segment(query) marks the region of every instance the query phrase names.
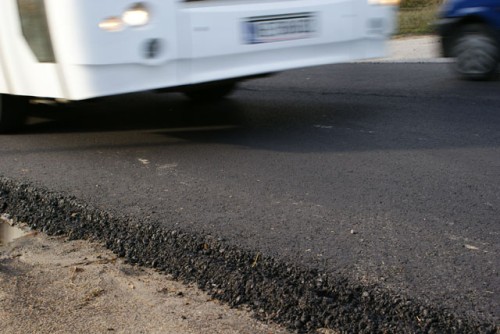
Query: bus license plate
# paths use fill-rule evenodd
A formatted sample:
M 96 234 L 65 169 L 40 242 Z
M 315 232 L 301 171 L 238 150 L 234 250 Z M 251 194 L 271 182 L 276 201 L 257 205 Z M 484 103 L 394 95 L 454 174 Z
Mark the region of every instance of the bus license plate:
M 299 14 L 294 14 L 271 16 L 252 17 L 247 19 L 243 24 L 244 30 L 244 40 L 246 44 L 252 44 L 276 42 L 283 41 L 310 38 L 316 33 L 317 29 L 316 16 L 312 13 L 301 13 Z

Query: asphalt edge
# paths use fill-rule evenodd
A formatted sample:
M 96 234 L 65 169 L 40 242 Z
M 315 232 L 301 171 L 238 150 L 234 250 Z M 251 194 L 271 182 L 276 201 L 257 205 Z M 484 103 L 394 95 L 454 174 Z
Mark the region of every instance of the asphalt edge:
M 241 249 L 213 236 L 191 233 L 177 229 L 167 229 L 156 223 L 134 221 L 126 217 L 119 217 L 83 203 L 74 197 L 50 191 L 41 186 L 0 176 L 0 213 L 6 214 L 15 222 L 26 223 L 32 228 L 50 235 L 63 235 L 71 239 L 88 239 L 101 242 L 108 248 L 131 263 L 156 268 L 178 280 L 196 284 L 215 298 L 232 306 L 245 305 L 252 309 L 259 320 L 276 322 L 298 333 L 309 333 L 321 328 L 331 328 L 342 333 L 500 333 L 498 324 L 490 323 L 419 302 L 385 290 L 377 286 L 365 286 L 351 282 L 343 277 L 329 277 L 317 271 L 298 267 L 248 250 Z

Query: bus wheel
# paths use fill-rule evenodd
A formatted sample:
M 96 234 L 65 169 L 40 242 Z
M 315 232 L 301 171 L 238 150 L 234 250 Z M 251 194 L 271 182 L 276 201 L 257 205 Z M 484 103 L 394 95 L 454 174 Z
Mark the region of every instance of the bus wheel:
M 198 86 L 183 92 L 189 98 L 195 101 L 214 101 L 219 100 L 228 96 L 235 90 L 237 86 L 237 82 L 226 82 L 224 83 L 210 84 Z
M 20 130 L 23 125 L 24 125 L 25 121 L 28 103 L 27 97 L 21 96 L 17 96 L 4 94 L 0 94 L 0 133 L 11 133 Z
M 486 27 L 480 24 L 469 24 L 460 28 L 455 37 L 452 43 L 452 54 L 456 59 L 454 66 L 456 71 L 463 79 L 470 80 L 491 80 L 497 75 L 498 65 L 500 54 L 500 47 L 493 35 Z

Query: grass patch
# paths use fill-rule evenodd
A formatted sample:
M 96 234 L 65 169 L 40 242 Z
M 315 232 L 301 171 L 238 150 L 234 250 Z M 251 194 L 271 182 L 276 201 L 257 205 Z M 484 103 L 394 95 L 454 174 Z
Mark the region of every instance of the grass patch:
M 437 12 L 443 0 L 402 0 L 398 16 L 398 30 L 397 35 L 401 36 L 410 35 L 417 35 L 433 33 L 433 24 L 435 21 L 437 16 Z
M 401 0 L 401 2 L 400 7 L 404 9 L 415 8 L 419 8 L 433 6 L 438 6 L 442 4 L 444 0 Z

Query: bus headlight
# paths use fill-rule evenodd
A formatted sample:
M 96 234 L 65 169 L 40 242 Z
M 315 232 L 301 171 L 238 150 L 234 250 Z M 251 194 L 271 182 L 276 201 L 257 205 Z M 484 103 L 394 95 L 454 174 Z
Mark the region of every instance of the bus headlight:
M 122 21 L 126 24 L 133 27 L 143 26 L 149 23 L 150 18 L 150 14 L 148 8 L 142 3 L 136 3 L 122 14 Z
M 111 32 L 119 31 L 123 29 L 123 23 L 121 19 L 117 17 L 110 17 L 103 20 L 99 23 L 99 27 L 104 30 Z
M 368 3 L 372 5 L 378 5 L 395 6 L 399 6 L 400 2 L 400 0 L 368 0 Z

